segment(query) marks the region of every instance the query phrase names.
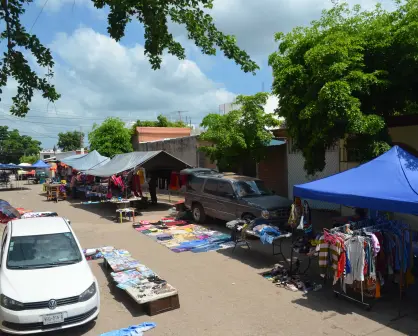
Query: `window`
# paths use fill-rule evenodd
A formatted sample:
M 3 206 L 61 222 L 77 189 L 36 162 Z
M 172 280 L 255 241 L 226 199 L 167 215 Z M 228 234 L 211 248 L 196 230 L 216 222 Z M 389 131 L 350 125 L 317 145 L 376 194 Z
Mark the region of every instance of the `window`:
M 245 181 L 236 181 L 234 185 L 237 193 L 239 197 L 255 197 L 259 196 L 272 195 L 272 192 L 266 188 L 263 181 L 259 180 L 249 180 Z
M 50 155 L 46 155 L 48 154 L 44 155 L 44 159 L 48 159 L 52 156 Z
M 218 196 L 226 198 L 230 198 L 234 195 L 234 191 L 232 187 L 231 183 L 230 183 L 226 181 L 219 181 L 218 186 L 218 190 L 217 192 Z
M 188 177 L 187 190 L 190 191 L 196 191 L 200 192 L 203 184 L 204 183 L 204 179 L 200 177 L 196 177 L 196 176 L 191 175 Z
M 11 269 L 47 268 L 77 263 L 82 260 L 81 253 L 71 232 L 43 235 L 25 236 L 11 237 L 8 251 L 7 262 L 7 267 Z
M 211 179 L 207 179 L 206 184 L 205 182 L 204 192 L 208 194 L 215 195 L 217 195 L 218 181 L 218 180 Z

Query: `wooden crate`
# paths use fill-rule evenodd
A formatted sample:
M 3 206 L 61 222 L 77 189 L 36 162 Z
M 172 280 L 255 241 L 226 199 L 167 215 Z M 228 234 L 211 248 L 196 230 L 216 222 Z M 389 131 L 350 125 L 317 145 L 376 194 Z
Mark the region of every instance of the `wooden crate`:
M 144 305 L 145 310 L 149 316 L 151 316 L 159 314 L 168 311 L 180 308 L 180 306 L 178 294 L 172 296 L 147 303 Z

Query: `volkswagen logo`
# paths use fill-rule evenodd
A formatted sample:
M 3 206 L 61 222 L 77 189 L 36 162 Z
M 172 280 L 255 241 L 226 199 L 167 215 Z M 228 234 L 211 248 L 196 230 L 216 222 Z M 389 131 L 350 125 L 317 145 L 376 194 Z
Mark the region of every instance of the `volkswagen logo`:
M 49 309 L 53 310 L 54 309 L 57 307 L 57 301 L 53 299 L 51 299 L 48 303 L 48 305 Z

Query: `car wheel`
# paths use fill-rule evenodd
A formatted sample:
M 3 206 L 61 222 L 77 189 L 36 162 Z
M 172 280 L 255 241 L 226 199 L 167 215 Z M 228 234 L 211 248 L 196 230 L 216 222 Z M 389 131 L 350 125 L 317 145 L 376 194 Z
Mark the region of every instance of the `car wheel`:
M 244 214 L 242 217 L 242 219 L 249 223 L 250 222 L 256 218 L 254 215 L 247 213 L 248 214 Z
M 193 204 L 192 209 L 192 215 L 195 222 L 199 223 L 203 223 L 205 220 L 206 216 L 203 208 L 200 204 L 196 203 L 197 204 Z

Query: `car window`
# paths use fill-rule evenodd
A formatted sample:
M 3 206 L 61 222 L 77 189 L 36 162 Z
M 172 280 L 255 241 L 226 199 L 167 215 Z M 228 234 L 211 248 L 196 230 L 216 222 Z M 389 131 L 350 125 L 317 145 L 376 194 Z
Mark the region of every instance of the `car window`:
M 255 197 L 259 196 L 272 195 L 271 191 L 269 191 L 261 180 L 249 180 L 247 181 L 236 181 L 234 185 L 236 191 L 239 197 Z
M 229 198 L 234 195 L 234 191 L 232 186 L 231 183 L 230 183 L 226 181 L 219 181 L 217 195 L 218 193 L 218 196 L 226 198 Z
M 7 261 L 7 267 L 11 269 L 45 268 L 80 262 L 82 258 L 80 251 L 72 233 L 70 232 L 63 233 L 42 235 L 11 237 L 8 250 Z
M 190 176 L 189 179 L 187 186 L 187 190 L 190 191 L 201 191 L 202 186 L 204 182 L 204 179 L 200 177 L 192 176 Z
M 206 184 L 205 182 L 204 192 L 208 194 L 215 195 L 217 195 L 218 181 L 218 180 L 211 179 L 207 179 Z

